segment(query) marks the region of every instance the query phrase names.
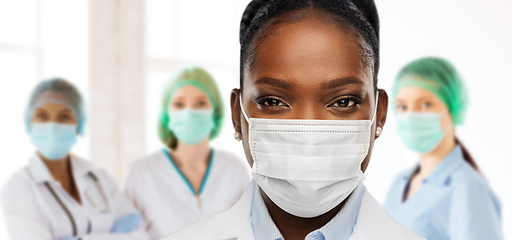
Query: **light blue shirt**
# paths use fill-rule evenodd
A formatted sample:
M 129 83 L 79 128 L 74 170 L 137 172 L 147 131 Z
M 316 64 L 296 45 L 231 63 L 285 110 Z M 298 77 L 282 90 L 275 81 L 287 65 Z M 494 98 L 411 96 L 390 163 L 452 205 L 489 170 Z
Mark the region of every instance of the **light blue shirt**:
M 360 183 L 353 192 L 341 210 L 324 226 L 310 233 L 306 236 L 305 240 L 347 240 L 350 236 L 356 223 L 359 210 L 364 190 L 364 186 Z M 260 188 L 256 185 L 254 190 L 253 201 L 251 212 L 252 224 L 255 240 L 285 240 L 271 218 L 260 194 Z
M 408 187 L 410 177 L 417 169 L 418 165 L 404 172 L 398 176 L 388 194 L 384 207 L 397 222 L 429 240 L 479 240 L 488 239 L 498 240 L 503 239 L 501 227 L 501 208 L 498 200 L 485 179 L 464 160 L 461 147 L 457 145 L 423 182 L 422 187 L 404 202 L 402 200 L 405 192 Z

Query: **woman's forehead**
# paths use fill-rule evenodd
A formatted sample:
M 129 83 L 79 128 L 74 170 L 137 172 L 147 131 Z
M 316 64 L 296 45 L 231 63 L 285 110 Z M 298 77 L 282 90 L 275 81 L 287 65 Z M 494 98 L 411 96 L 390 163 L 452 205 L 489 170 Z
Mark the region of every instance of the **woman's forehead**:
M 430 91 L 424 88 L 416 86 L 406 86 L 408 87 L 404 87 L 400 88 L 397 92 L 396 99 L 398 101 L 414 101 L 412 102 L 419 101 L 427 100 L 431 101 L 433 100 L 437 101 L 440 101 L 436 95 Z
M 67 111 L 71 112 L 73 111 L 66 106 L 60 103 L 56 102 L 47 102 L 38 106 L 35 110 L 38 111 L 57 111 L 62 112 Z
M 311 18 L 307 21 L 303 21 L 288 23 L 282 23 L 269 31 L 274 31 L 258 43 L 254 55 L 254 65 L 243 73 L 250 76 L 243 78 L 250 81 L 265 77 L 284 79 L 300 82 L 304 80 L 309 83 L 318 83 L 333 79 L 337 79 L 351 77 L 372 83 L 372 69 L 362 63 L 361 48 L 358 38 L 354 34 L 315 18 Z
M 202 96 L 207 97 L 206 93 L 205 93 L 200 89 L 197 87 L 190 85 L 186 85 L 181 87 L 177 90 L 176 91 L 172 97 L 175 98 L 180 97 L 189 98 L 193 98 Z

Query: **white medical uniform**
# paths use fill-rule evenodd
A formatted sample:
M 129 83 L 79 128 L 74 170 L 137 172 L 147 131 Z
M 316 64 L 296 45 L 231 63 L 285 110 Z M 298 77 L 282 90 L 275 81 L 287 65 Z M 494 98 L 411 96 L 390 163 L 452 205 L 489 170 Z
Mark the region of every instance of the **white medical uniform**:
M 132 199 L 137 208 L 141 210 L 147 224 L 147 230 L 150 235 L 150 239 L 158 239 L 186 226 L 203 217 L 212 213 L 229 208 L 237 201 L 251 180 L 250 171 L 247 163 L 226 152 L 212 149 L 210 163 L 204 178 L 199 195 L 196 194 L 189 183 L 171 159 L 166 150 L 161 150 L 135 161 L 131 165 L 125 186 L 127 195 Z
M 11 240 L 54 240 L 72 236 L 75 228 L 76 236 L 83 240 L 137 240 L 147 239 L 147 235 L 144 231 L 144 223 L 137 230 L 129 234 L 110 234 L 111 229 L 116 221 L 124 214 L 138 212 L 130 201 L 117 187 L 114 181 L 102 170 L 94 167 L 92 163 L 74 156 L 70 158 L 73 176 L 81 199 L 81 204 L 71 197 L 51 175 L 43 161 L 35 154 L 30 160 L 29 164 L 14 175 L 4 187 L 1 196 L 3 209 L 8 228 L 9 235 Z
M 245 191 L 243 195 L 235 205 L 227 210 L 208 216 L 162 239 L 165 240 L 180 240 L 184 239 L 191 240 L 218 240 L 223 239 L 254 240 L 254 231 L 258 231 L 258 229 L 253 229 L 251 223 L 251 210 L 253 202 L 254 188 L 256 183 L 253 181 Z M 349 240 L 419 240 L 423 239 L 416 234 L 397 223 L 390 217 L 379 203 L 366 190 L 363 194 L 356 222 Z

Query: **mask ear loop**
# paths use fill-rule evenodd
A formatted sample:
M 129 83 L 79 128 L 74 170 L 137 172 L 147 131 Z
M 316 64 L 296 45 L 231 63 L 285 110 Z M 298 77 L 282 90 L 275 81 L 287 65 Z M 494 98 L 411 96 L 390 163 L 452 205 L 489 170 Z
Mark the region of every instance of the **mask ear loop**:
M 376 104 L 374 109 L 374 113 L 372 119 L 371 118 L 371 123 L 369 126 L 369 130 L 370 140 L 372 134 L 371 130 L 376 117 L 377 111 L 378 106 L 379 92 L 377 92 L 376 97 Z M 360 168 L 361 180 L 361 182 L 366 179 L 366 177 Z M 362 163 L 368 154 L 370 145 L 370 142 L 367 147 L 369 147 L 368 148 L 364 157 L 361 161 L 361 163 Z M 371 143 L 371 140 L 370 141 Z
M 239 97 L 239 101 L 241 110 L 246 121 L 249 123 L 249 118 L 243 106 L 242 100 L 242 96 L 240 93 Z
M 376 102 L 375 100 L 376 104 L 374 109 L 374 113 L 371 121 L 371 124 L 372 126 L 376 117 L 378 105 L 379 96 L 379 92 L 377 92 L 376 97 Z M 371 129 L 371 126 L 370 127 Z
M 242 96 L 240 93 L 239 98 L 239 102 L 241 110 L 245 119 L 249 125 L 249 129 L 250 127 L 250 125 L 249 118 L 243 106 L 242 100 Z M 256 172 L 257 172 L 258 166 L 257 168 L 258 164 L 257 158 L 253 155 L 253 151 L 250 151 L 251 155 L 253 159 L 253 164 L 251 170 L 251 171 Z M 252 148 L 251 146 L 250 148 Z

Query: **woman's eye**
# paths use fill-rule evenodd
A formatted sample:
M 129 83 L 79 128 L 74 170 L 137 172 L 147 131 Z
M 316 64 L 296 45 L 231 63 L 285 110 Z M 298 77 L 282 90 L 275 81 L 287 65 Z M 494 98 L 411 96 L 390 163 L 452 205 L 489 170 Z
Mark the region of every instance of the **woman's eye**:
M 273 108 L 278 107 L 288 107 L 288 105 L 282 101 L 279 100 L 274 98 L 263 98 L 261 99 L 257 99 L 256 102 L 259 105 L 265 107 L 269 107 Z
M 351 108 L 355 106 L 356 105 L 361 103 L 361 101 L 359 98 L 353 97 L 346 97 L 338 100 L 329 106 L 330 107 L 338 108 L 342 109 L 347 108 Z
M 331 105 L 334 107 L 340 107 L 345 108 L 353 106 L 355 103 L 355 102 L 349 99 L 341 99 L 337 101 L 333 104 Z
M 71 118 L 71 116 L 67 115 L 62 115 L 60 118 L 63 120 L 70 120 Z
M 406 111 L 407 109 L 408 108 L 404 105 L 397 105 L 397 111 L 402 112 Z
M 275 99 L 269 99 L 265 101 L 264 100 L 264 105 L 273 107 L 274 106 L 281 106 L 285 105 L 280 101 Z
M 177 102 L 173 103 L 173 106 L 177 108 L 181 108 L 184 107 L 184 104 L 180 102 Z
M 46 119 L 46 114 L 40 113 L 41 114 L 37 114 L 36 117 L 38 119 Z
M 268 106 L 276 106 L 283 105 L 281 101 L 274 99 L 270 99 L 264 102 L 264 104 Z
M 422 104 L 422 109 L 427 109 L 431 107 L 431 103 L 430 102 L 426 102 Z
M 204 101 L 201 101 L 197 103 L 197 106 L 202 107 L 207 105 L 208 104 Z

